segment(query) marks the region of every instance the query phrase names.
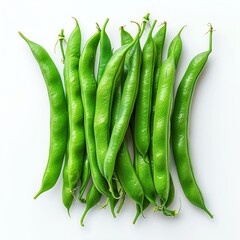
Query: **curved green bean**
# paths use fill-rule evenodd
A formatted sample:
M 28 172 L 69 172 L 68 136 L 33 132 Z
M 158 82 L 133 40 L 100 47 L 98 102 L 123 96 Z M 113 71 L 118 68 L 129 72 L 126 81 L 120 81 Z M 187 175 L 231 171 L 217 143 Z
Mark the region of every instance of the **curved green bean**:
M 26 41 L 30 48 L 40 68 L 45 81 L 47 87 L 50 106 L 50 142 L 48 162 L 46 167 L 42 181 L 41 187 L 39 191 L 34 197 L 35 199 L 42 193 L 52 188 L 56 183 L 60 174 L 66 149 L 67 141 L 67 131 L 68 127 L 67 110 L 67 104 L 60 75 L 54 63 L 49 55 L 44 48 L 26 38 L 23 34 L 19 32 L 20 36 Z

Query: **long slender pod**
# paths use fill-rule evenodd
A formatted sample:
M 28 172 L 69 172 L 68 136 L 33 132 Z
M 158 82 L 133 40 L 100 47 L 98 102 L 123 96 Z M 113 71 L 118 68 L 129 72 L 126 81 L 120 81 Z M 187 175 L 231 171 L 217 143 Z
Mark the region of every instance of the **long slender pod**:
M 168 57 L 172 55 L 174 56 L 175 66 L 177 69 L 178 64 L 181 54 L 182 50 L 182 46 L 181 33 L 185 27 L 186 26 L 183 26 L 178 33 L 171 42 L 168 49 Z
M 104 160 L 107 150 L 109 142 L 110 132 L 110 121 L 112 101 L 116 83 L 121 73 L 127 51 L 132 47 L 135 41 L 131 43 L 123 46 L 118 49 L 113 55 L 107 64 L 105 70 L 98 86 L 96 97 L 96 108 L 94 120 L 94 131 L 96 146 L 97 159 L 99 168 L 101 173 L 105 176 L 104 169 Z
M 206 51 L 199 54 L 193 58 L 188 67 L 184 75 L 178 88 L 175 101 L 173 114 L 172 121 L 172 142 L 174 158 L 178 174 L 179 179 L 183 190 L 186 196 L 191 203 L 196 206 L 202 209 L 212 218 L 213 216 L 206 207 L 204 201 L 202 194 L 198 185 L 195 178 L 192 165 L 190 153 L 189 138 L 189 120 L 190 116 L 191 104 L 197 82 L 198 78 L 204 67 L 212 50 L 212 27 L 210 24 L 210 30 L 209 49 Z
M 74 191 L 81 177 L 83 167 L 85 150 L 84 122 L 83 105 L 82 103 L 81 92 L 79 81 L 79 76 L 78 65 L 80 56 L 81 36 L 80 28 L 78 23 L 75 18 L 76 26 L 69 38 L 66 50 L 64 65 L 64 79 L 66 91 L 68 106 L 69 127 L 68 152 L 68 173 L 69 185 L 73 192 Z
M 81 179 L 81 184 L 79 189 L 78 198 L 80 201 L 84 203 L 85 202 L 85 198 L 84 200 L 83 196 L 86 189 L 91 176 L 90 166 L 88 157 L 86 154 L 84 161 L 83 169 Z
M 123 89 L 122 96 L 120 99 L 120 103 L 119 110 L 117 116 L 111 135 L 108 148 L 106 154 L 104 161 L 104 175 L 110 185 L 113 174 L 118 153 L 123 141 L 129 125 L 129 123 L 135 103 L 136 98 L 138 90 L 141 66 L 141 50 L 140 43 L 138 38 L 133 47 L 129 50 L 132 54 L 129 60 L 129 67 L 127 77 L 124 84 Z M 139 31 L 140 33 L 140 26 Z
M 54 63 L 49 55 L 44 48 L 26 38 L 23 34 L 19 32 L 20 36 L 26 41 L 30 48 L 35 58 L 38 63 L 45 81 L 47 88 L 50 105 L 50 142 L 48 162 L 43 176 L 41 188 L 34 198 L 36 199 L 40 194 L 52 188 L 56 183 L 60 174 L 62 168 L 64 156 L 66 151 L 67 139 L 68 120 L 67 115 L 67 104 L 60 75 Z
M 70 210 L 74 197 L 74 196 L 71 189 L 69 185 L 68 170 L 68 157 L 66 153 L 65 164 L 64 162 L 63 173 L 63 177 L 62 194 L 62 201 L 67 210 L 69 217 L 70 215 Z
M 94 76 L 94 69 L 95 63 L 96 53 L 100 38 L 100 29 L 98 29 L 97 33 L 92 36 L 85 45 L 80 60 L 79 65 L 80 79 L 79 77 L 81 87 L 81 91 L 83 103 L 84 113 L 84 120 L 86 143 L 87 153 L 93 182 L 97 190 L 109 198 L 112 198 L 110 191 L 109 193 L 108 185 L 105 179 L 102 175 L 100 171 L 97 163 L 96 146 L 94 135 L 94 120 L 96 100 L 96 96 L 97 84 L 96 80 Z M 115 216 L 114 212 L 112 216 Z
M 115 170 L 116 174 L 125 193 L 139 205 L 139 206 L 141 210 L 143 206 L 144 194 L 141 184 L 135 172 L 134 168 L 132 164 L 131 159 L 126 142 L 127 141 L 123 141 L 120 148 L 117 156 Z M 113 125 L 116 124 L 118 118 L 118 114 L 121 114 L 120 110 L 121 100 L 121 86 L 119 86 L 119 87 L 116 91 L 114 97 L 114 108 L 117 108 L 117 111 L 113 111 L 113 113 L 115 113 L 112 118 Z M 137 48 L 139 47 L 140 49 L 140 44 Z M 135 43 L 138 44 L 140 43 Z
M 169 172 L 170 164 L 170 122 L 172 111 L 173 94 L 173 90 L 175 75 L 175 68 L 174 55 L 172 54 L 163 64 L 160 71 L 158 87 L 157 91 L 155 107 L 153 123 L 152 151 L 152 158 L 153 176 L 155 188 L 160 198 L 163 207 L 167 201 L 169 195 L 170 185 L 170 176 Z
M 135 123 L 138 127 L 135 130 L 134 136 L 135 140 L 134 139 L 137 149 L 144 157 L 147 153 L 149 148 L 150 142 L 150 124 L 151 112 L 152 94 L 152 90 L 154 71 L 155 59 L 156 55 L 155 50 L 156 50 L 154 40 L 153 42 L 152 32 L 156 23 L 155 20 L 149 32 L 147 40 L 143 48 L 143 56 L 141 74 L 139 85 L 139 89 L 136 101 L 135 112 Z
M 107 64 L 112 56 L 113 53 L 111 43 L 109 38 L 106 32 L 106 27 L 109 21 L 109 19 L 107 18 L 102 28 L 100 38 L 100 54 L 98 67 L 97 82 L 98 83 L 99 83 L 102 77 L 102 76 Z
M 86 206 L 83 214 L 80 220 L 81 227 L 82 226 L 84 226 L 84 220 L 89 210 L 99 203 L 100 200 L 102 195 L 97 189 L 93 183 L 87 194 L 86 199 Z

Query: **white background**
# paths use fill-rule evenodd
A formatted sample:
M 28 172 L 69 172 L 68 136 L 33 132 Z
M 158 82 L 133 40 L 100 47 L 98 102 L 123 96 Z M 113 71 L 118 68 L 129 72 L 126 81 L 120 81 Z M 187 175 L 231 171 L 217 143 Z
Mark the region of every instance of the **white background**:
M 179 1 L 127 0 L 116 1 L 106 0 L 70 0 L 66 1 L 58 0 L 21 0 L 0 0 L 0 7 L 0 156 L 0 239 L 7 240 L 23 239 L 27 240 L 58 239 L 111 240 L 134 239 L 143 240 L 147 239 L 210 240 L 240 239 L 239 217 L 240 211 L 239 174 L 240 124 L 240 80 L 239 76 L 240 62 L 238 56 L 240 52 L 239 9 L 236 1 L 183 0 Z M 109 211 L 96 208 L 90 211 L 86 219 L 84 229 L 78 223 L 85 206 L 75 203 L 70 211 L 73 217 L 69 218 L 61 202 L 61 178 L 52 190 L 33 200 L 34 194 L 38 191 L 48 155 L 49 133 L 49 108 L 47 92 L 39 69 L 27 46 L 17 33 L 20 30 L 28 37 L 44 46 L 62 71 L 59 51 L 55 55 L 53 49 L 58 34 L 61 28 L 66 29 L 66 37 L 75 26 L 71 16 L 78 18 L 82 30 L 83 42 L 95 32 L 95 21 L 102 25 L 107 16 L 111 18 L 107 30 L 111 38 L 115 49 L 119 46 L 119 25 L 127 25 L 127 29 L 135 33 L 137 29 L 128 22 L 132 20 L 140 21 L 147 12 L 151 12 L 151 19 L 156 19 L 160 22 L 166 20 L 168 24 L 165 52 L 170 41 L 182 26 L 187 24 L 187 28 L 182 32 L 183 50 L 176 80 L 177 86 L 191 58 L 208 47 L 208 36 L 203 34 L 208 30 L 207 23 L 211 22 L 216 30 L 214 33 L 213 52 L 201 77 L 193 101 L 191 117 L 191 151 L 196 177 L 202 190 L 207 205 L 214 215 L 214 219 L 210 219 L 206 214 L 189 203 L 183 194 L 173 164 L 172 169 L 176 191 L 174 207 L 178 207 L 178 198 L 182 199 L 182 212 L 175 218 L 167 218 L 158 213 L 152 213 L 152 209 L 147 210 L 145 219 L 140 217 L 136 225 L 131 223 L 135 213 L 135 205 L 129 200 L 124 206 L 120 215 L 114 220 Z

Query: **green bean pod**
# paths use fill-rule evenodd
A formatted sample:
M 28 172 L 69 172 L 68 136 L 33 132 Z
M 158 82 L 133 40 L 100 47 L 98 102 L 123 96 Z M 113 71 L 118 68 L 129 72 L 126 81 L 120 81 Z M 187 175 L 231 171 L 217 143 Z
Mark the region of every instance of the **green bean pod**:
M 99 203 L 100 200 L 102 195 L 97 189 L 93 183 L 87 194 L 86 199 L 86 206 L 83 214 L 80 220 L 81 227 L 82 226 L 84 226 L 84 223 L 83 223 L 86 216 L 89 210 L 95 206 L 95 205 Z
M 141 210 L 143 208 L 144 192 L 141 184 L 138 178 L 132 165 L 131 159 L 129 153 L 126 142 L 124 141 L 120 149 L 118 157 L 116 163 L 116 172 L 120 182 L 124 190 L 124 191 L 127 195 L 129 197 L 136 202 L 137 206 L 138 204 Z
M 186 196 L 191 203 L 196 206 L 203 210 L 212 218 L 213 216 L 206 207 L 204 201 L 201 191 L 197 183 L 195 178 L 191 161 L 189 141 L 189 121 L 191 105 L 192 100 L 197 82 L 198 78 L 204 67 L 212 50 L 212 26 L 210 26 L 210 32 L 209 49 L 206 51 L 199 54 L 193 58 L 188 67 L 181 81 L 177 91 L 174 108 L 172 120 L 172 142 L 174 158 L 178 174 L 179 179 L 183 190 Z
M 183 26 L 175 37 L 170 44 L 168 50 L 168 57 L 172 55 L 172 54 L 174 55 L 174 59 L 176 68 L 177 68 L 178 64 L 181 54 L 182 50 L 182 45 L 181 34 L 182 30 L 186 27 L 184 26 Z
M 145 197 L 146 197 L 151 204 L 156 207 L 158 205 L 157 202 L 157 195 L 153 181 L 153 180 L 150 163 L 149 162 L 148 155 L 147 155 L 144 157 L 141 155 L 135 147 L 134 152 L 134 164 L 136 172 L 141 183 L 143 188 Z
M 130 44 L 134 40 L 130 33 L 125 30 L 123 26 L 121 26 L 120 29 L 121 42 L 121 46 L 125 45 L 126 44 Z M 125 61 L 124 64 L 124 69 L 123 76 L 124 74 L 123 78 L 126 79 L 129 66 L 129 57 L 130 51 L 128 51 L 126 55 Z
M 20 36 L 26 41 L 30 48 L 40 68 L 46 84 L 47 88 L 50 105 L 50 142 L 48 162 L 43 176 L 41 188 L 34 198 L 35 199 L 42 193 L 52 188 L 56 183 L 60 174 L 66 149 L 67 141 L 67 131 L 68 127 L 67 108 L 67 104 L 60 75 L 54 63 L 49 55 L 44 48 L 26 38 L 23 34 L 19 32 Z
M 96 97 L 96 108 L 94 120 L 94 132 L 95 136 L 96 146 L 97 159 L 100 172 L 105 176 L 104 169 L 104 162 L 105 156 L 107 152 L 109 142 L 110 128 L 110 123 L 111 109 L 112 101 L 116 83 L 121 73 L 121 70 L 123 66 L 125 57 L 128 50 L 132 47 L 135 42 L 133 42 L 130 44 L 124 45 L 117 50 L 113 55 L 106 66 L 104 73 L 98 86 Z
M 166 32 L 166 28 L 167 26 L 165 21 L 162 26 L 155 35 L 153 39 L 154 42 L 156 47 L 156 59 L 154 73 L 153 81 L 152 98 L 152 104 L 151 119 L 151 123 L 150 127 L 151 133 L 150 143 L 149 152 L 149 157 L 151 165 L 152 165 L 152 145 L 153 125 L 153 120 L 155 104 L 157 91 L 159 78 L 160 71 L 162 63 L 162 59 L 164 43 L 165 41 Z
M 97 82 L 98 83 L 99 83 L 101 79 L 106 66 L 108 62 L 112 56 L 113 53 L 111 43 L 109 38 L 106 32 L 106 27 L 108 23 L 109 19 L 107 18 L 103 26 L 101 31 L 100 42 L 100 54 L 98 67 Z
M 81 91 L 79 81 L 79 75 L 78 66 L 80 55 L 81 38 L 81 34 L 79 26 L 77 21 L 75 18 L 76 26 L 69 38 L 66 50 L 64 65 L 64 79 L 67 98 L 68 105 L 69 121 L 69 129 L 68 156 L 68 171 L 69 185 L 73 192 L 74 191 L 81 177 L 83 167 L 84 159 L 85 147 L 84 124 L 83 106 L 81 96 Z
M 88 157 L 86 154 L 84 161 L 83 169 L 81 179 L 81 184 L 79 190 L 78 199 L 82 202 L 84 203 L 85 201 L 85 199 L 83 199 L 83 195 L 86 189 L 91 176 L 90 166 L 88 158 Z
M 152 154 L 152 158 L 153 176 L 155 188 L 157 192 L 160 197 L 161 202 L 164 207 L 168 199 L 170 187 L 170 176 L 169 172 L 170 158 L 170 120 L 172 112 L 173 93 L 173 89 L 175 76 L 175 68 L 174 55 L 170 55 L 167 59 L 163 64 L 160 72 L 157 92 L 156 99 L 154 115 L 153 123 Z
M 68 164 L 68 156 L 66 156 L 64 165 L 63 170 L 63 177 L 62 194 L 62 201 L 67 210 L 69 217 L 70 215 L 70 210 L 74 197 L 72 190 L 69 185 Z
M 159 78 L 161 66 L 162 66 L 162 60 L 163 50 L 166 34 L 167 23 L 165 22 L 164 21 L 163 25 L 155 35 L 153 39 L 155 43 L 157 55 L 156 60 L 153 83 L 152 104 L 151 126 L 151 133 L 150 148 L 149 155 L 151 166 L 152 168 L 152 145 L 153 125 L 153 120 L 155 104 L 157 91 Z M 170 206 L 174 198 L 175 193 L 174 186 L 171 175 L 170 173 L 170 187 L 169 198 L 166 203 L 166 207 Z M 180 58 L 181 51 L 177 50 L 179 51 L 175 51 L 176 57 L 176 58 Z M 181 45 L 182 46 L 180 37 L 178 37 L 178 42 L 177 46 Z M 174 44 L 170 44 L 170 46 L 172 45 Z M 169 51 L 172 52 L 173 50 Z M 179 49 L 179 48 L 180 47 L 176 48 Z
M 148 151 L 150 143 L 150 123 L 151 113 L 152 95 L 152 91 L 154 71 L 155 59 L 156 55 L 155 51 L 156 49 L 154 41 L 153 42 L 152 32 L 156 23 L 155 20 L 149 32 L 147 40 L 143 48 L 143 56 L 141 74 L 139 85 L 139 89 L 137 97 L 135 109 L 136 109 L 135 114 L 135 125 L 139 126 L 135 130 L 134 136 L 135 140 L 134 140 L 137 148 L 144 158 Z
M 84 114 L 84 120 L 86 143 L 87 153 L 93 182 L 97 190 L 102 194 L 106 196 L 111 199 L 112 197 L 109 191 L 107 183 L 103 176 L 101 174 L 98 167 L 96 155 L 96 146 L 94 136 L 94 128 L 93 130 L 94 123 L 94 119 L 96 100 L 96 94 L 97 84 L 94 75 L 94 69 L 95 63 L 96 53 L 100 38 L 100 29 L 98 29 L 97 33 L 92 36 L 85 45 L 80 60 L 79 65 L 80 79 L 79 77 L 81 88 L 81 93 L 83 102 Z M 114 218 L 115 216 L 113 209 L 111 208 Z
M 88 40 L 83 49 L 79 64 L 79 72 L 82 98 L 83 102 L 84 114 L 84 121 L 87 153 L 88 157 L 90 166 L 93 182 L 98 191 L 106 195 L 108 194 L 108 188 L 106 182 L 100 173 L 97 165 L 96 152 L 96 147 L 94 138 L 93 123 L 95 111 L 96 97 L 97 84 L 94 75 L 94 69 L 95 63 L 96 53 L 100 38 L 100 34 L 101 32 L 99 28 L 97 32 Z
M 154 113 L 155 99 L 156 99 L 157 89 L 159 77 L 162 61 L 163 50 L 166 34 L 167 23 L 165 22 L 164 21 L 163 25 L 153 38 L 156 48 L 156 58 L 154 74 L 153 82 L 152 103 L 152 113 Z
M 136 174 L 133 166 L 131 160 L 127 145 L 126 140 L 124 140 L 119 150 L 117 157 L 115 169 L 117 175 L 124 191 L 131 199 L 133 199 L 140 208 L 141 209 L 143 208 L 144 192 L 140 182 Z M 116 99 L 118 98 L 120 103 L 121 95 L 121 91 L 119 95 L 116 91 L 115 97 Z M 120 114 L 120 111 L 117 113 Z M 117 118 L 115 118 L 116 122 Z
M 141 184 L 138 179 L 131 161 L 131 159 L 126 142 L 127 141 L 123 141 L 119 150 L 116 161 L 115 172 L 118 180 L 119 180 L 121 187 L 125 193 L 139 205 L 140 209 L 142 209 L 144 194 Z M 119 85 L 116 90 L 114 96 L 113 103 L 112 120 L 111 124 L 113 130 L 117 123 L 121 108 L 121 99 L 123 98 L 121 88 L 121 84 L 119 80 Z M 139 42 L 136 42 L 132 49 L 133 49 L 132 55 L 133 54 L 134 55 L 136 51 L 140 50 L 141 51 Z M 119 209 L 118 207 L 118 212 L 120 211 L 121 207 L 121 205 Z
M 113 127 L 108 147 L 104 161 L 104 175 L 110 185 L 111 185 L 111 181 L 113 174 L 118 153 L 123 141 L 128 128 L 129 123 L 135 103 L 136 98 L 138 90 L 141 66 L 141 50 L 140 43 L 138 38 L 133 47 L 129 50 L 132 54 L 129 60 L 129 65 L 128 74 L 124 84 L 123 89 L 122 96 L 120 100 L 120 104 L 118 113 L 117 118 Z
M 150 204 L 150 203 L 147 198 L 144 198 L 142 210 L 138 204 L 136 204 L 136 214 L 133 220 L 133 224 L 135 224 L 138 219 L 141 213 L 142 215 L 143 213 L 143 211 L 147 209 Z

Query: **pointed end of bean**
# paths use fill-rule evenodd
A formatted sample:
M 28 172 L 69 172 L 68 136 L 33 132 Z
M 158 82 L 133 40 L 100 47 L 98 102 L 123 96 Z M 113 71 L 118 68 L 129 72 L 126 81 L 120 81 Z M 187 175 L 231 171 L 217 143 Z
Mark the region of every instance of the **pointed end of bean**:
M 86 207 L 86 209 L 85 209 L 83 214 L 80 220 L 80 224 L 83 228 L 84 226 L 84 220 L 87 213 L 89 209 Z
M 203 210 L 208 214 L 211 219 L 215 218 L 214 217 L 212 213 L 205 207 Z
M 18 33 L 28 44 L 29 40 L 29 39 L 24 36 L 19 30 Z
M 109 21 L 109 19 L 108 17 L 104 23 L 103 28 L 102 26 L 102 31 L 105 32 L 106 27 Z
M 178 36 L 180 36 L 184 28 L 188 26 L 186 25 L 184 25 L 180 30 L 178 34 Z
M 70 206 L 68 209 L 67 207 L 67 212 L 69 217 L 71 218 L 70 210 Z
M 140 215 L 140 213 L 136 213 L 136 216 L 134 218 L 132 223 L 135 224 L 138 219 Z
M 79 26 L 78 20 L 74 17 L 73 16 L 71 17 L 75 20 L 76 26 Z
M 140 207 L 138 203 L 136 206 L 137 212 L 136 210 L 136 214 L 134 218 L 132 223 L 135 224 L 139 217 L 142 212 L 143 212 Z
M 41 195 L 43 191 L 40 189 L 38 193 L 34 196 L 34 200 L 36 200 L 39 196 L 40 195 Z

